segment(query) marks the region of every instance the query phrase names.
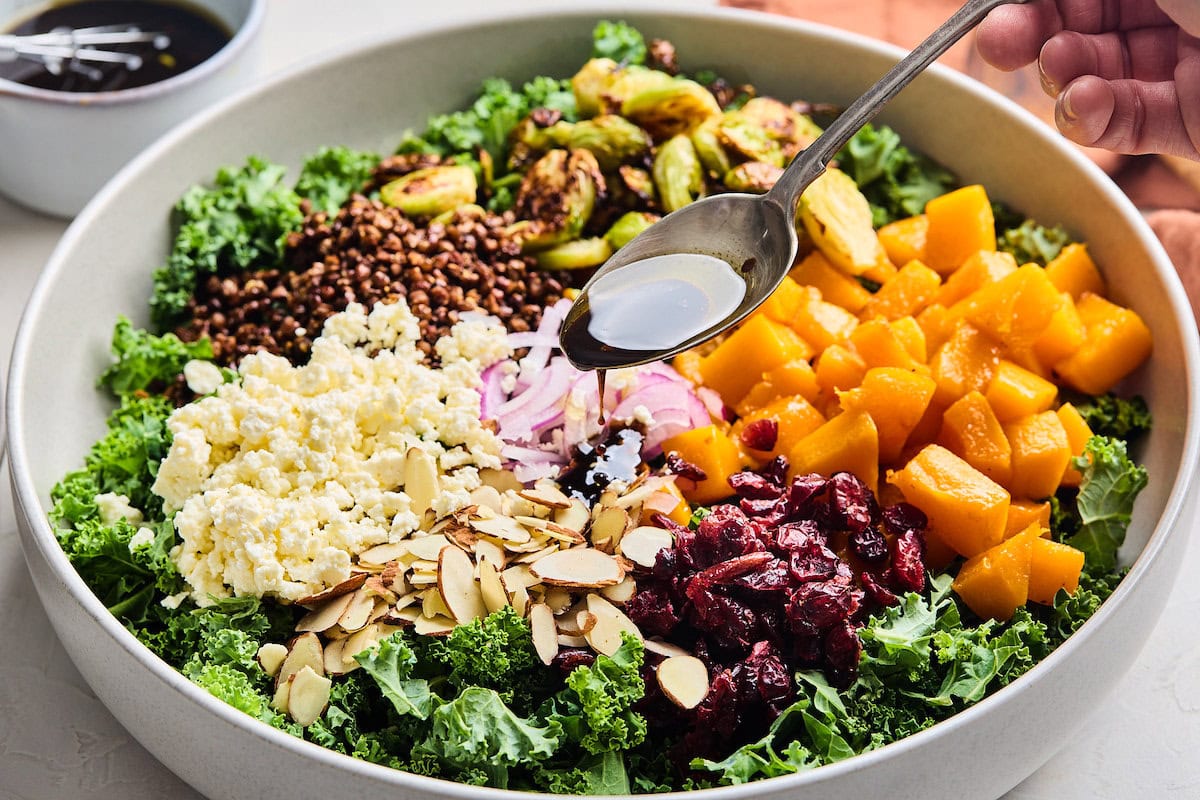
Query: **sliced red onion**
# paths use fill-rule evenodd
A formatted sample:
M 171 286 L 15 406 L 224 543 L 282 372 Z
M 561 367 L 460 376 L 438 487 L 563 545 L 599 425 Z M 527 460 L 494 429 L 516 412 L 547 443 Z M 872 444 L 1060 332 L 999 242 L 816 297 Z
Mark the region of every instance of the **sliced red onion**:
M 505 402 L 505 398 L 502 386 L 504 374 L 503 366 L 506 362 L 501 361 L 494 364 L 485 369 L 481 374 L 481 386 L 479 390 L 481 397 L 481 404 L 480 411 L 483 420 L 494 419 L 494 415 L 497 409 Z

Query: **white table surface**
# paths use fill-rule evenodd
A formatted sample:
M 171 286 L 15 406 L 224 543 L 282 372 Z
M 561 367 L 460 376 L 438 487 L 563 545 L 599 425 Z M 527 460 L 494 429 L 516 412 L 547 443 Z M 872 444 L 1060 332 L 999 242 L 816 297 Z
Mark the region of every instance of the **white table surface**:
M 0 800 L 141 800 L 148 797 L 187 800 L 200 797 L 150 756 L 99 703 L 69 660 L 40 606 L 22 557 L 5 473 L 0 489 L 0 705 Z M 1006 796 L 1005 800 L 1108 800 L 1200 798 L 1200 641 L 1196 619 L 1200 611 L 1200 547 L 1193 543 L 1166 609 L 1132 671 L 1077 737 L 1068 742 L 1048 763 Z M 335 15 L 328 0 L 272 0 L 264 31 L 263 72 L 275 71 L 312 54 L 392 24 L 419 25 L 438 18 L 467 17 L 487 0 L 440 0 L 436 3 L 417 3 L 406 0 L 352 0 L 338 3 Z M 4 375 L 21 308 L 39 270 L 67 223 L 36 215 L 0 197 L 0 373 Z M 508 6 L 552 6 L 556 0 L 508 0 Z M 681 5 L 711 5 L 714 0 L 679 0 Z

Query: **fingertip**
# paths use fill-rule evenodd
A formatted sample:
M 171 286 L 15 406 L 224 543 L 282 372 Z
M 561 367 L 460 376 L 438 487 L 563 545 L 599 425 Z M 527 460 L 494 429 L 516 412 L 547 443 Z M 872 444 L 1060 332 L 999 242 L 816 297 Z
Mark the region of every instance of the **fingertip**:
M 1043 40 L 1035 9 L 1030 5 L 1004 5 L 992 10 L 978 27 L 975 40 L 978 52 L 983 59 L 993 66 L 1004 71 L 1014 71 L 1034 61 Z
M 1094 76 L 1085 76 L 1076 79 L 1066 86 L 1059 94 L 1055 109 L 1056 124 L 1066 137 L 1079 144 L 1086 146 L 1095 146 L 1108 130 L 1116 105 L 1116 99 L 1112 87 L 1108 82 Z

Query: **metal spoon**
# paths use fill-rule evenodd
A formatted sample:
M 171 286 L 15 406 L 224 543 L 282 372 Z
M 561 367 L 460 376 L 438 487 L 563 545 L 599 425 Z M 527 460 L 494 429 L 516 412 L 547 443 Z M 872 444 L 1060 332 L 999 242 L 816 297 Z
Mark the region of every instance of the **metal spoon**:
M 1011 2 L 1022 3 L 1029 0 L 970 0 L 842 113 L 816 141 L 794 159 L 771 190 L 763 195 L 728 193 L 705 198 L 672 213 L 632 240 L 611 257 L 587 283 L 566 317 L 559 337 L 565 356 L 579 369 L 610 369 L 653 362 L 678 354 L 737 324 L 768 298 L 792 267 L 798 248 L 795 219 L 800 196 L 851 138 L 920 73 L 995 8 Z M 699 254 L 717 257 L 730 265 L 745 281 L 746 293 L 732 312 L 706 329 L 661 349 L 630 349 L 605 345 L 586 332 L 591 317 L 589 292 L 599 280 L 619 270 L 631 270 L 623 279 L 634 285 L 632 292 L 645 290 L 645 280 L 631 280 L 640 263 L 654 257 L 675 254 Z M 610 276 L 605 281 L 606 290 L 618 285 Z

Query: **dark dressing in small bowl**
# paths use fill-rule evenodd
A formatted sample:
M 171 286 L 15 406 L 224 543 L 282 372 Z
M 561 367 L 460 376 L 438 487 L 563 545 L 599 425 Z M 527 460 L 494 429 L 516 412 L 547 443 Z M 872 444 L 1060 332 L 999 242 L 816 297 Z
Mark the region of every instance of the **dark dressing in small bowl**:
M 77 2 L 55 3 L 5 29 L 4 33 L 23 35 L 47 33 L 59 28 L 75 29 L 113 25 L 133 27 L 145 32 L 164 33 L 171 43 L 161 51 L 148 44 L 106 46 L 102 49 L 133 53 L 143 57 L 139 69 L 130 69 L 121 64 L 89 64 L 97 70 L 90 76 L 65 68 L 56 75 L 41 62 L 23 59 L 0 63 L 0 78 L 45 90 L 81 93 L 116 91 L 157 83 L 185 72 L 210 58 L 230 41 L 232 33 L 205 10 L 182 3 L 145 0 L 78 0 Z

